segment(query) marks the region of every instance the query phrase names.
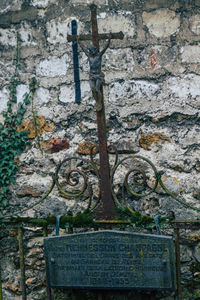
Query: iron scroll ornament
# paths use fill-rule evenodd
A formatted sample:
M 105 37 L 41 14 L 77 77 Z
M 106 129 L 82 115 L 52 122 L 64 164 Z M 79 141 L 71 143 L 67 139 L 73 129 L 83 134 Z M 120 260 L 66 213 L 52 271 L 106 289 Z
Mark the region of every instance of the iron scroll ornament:
M 135 198 L 136 200 L 141 198 L 146 197 L 155 192 L 158 186 L 169 196 L 173 198 L 177 202 L 187 208 L 191 209 L 195 211 L 200 212 L 200 208 L 195 207 L 189 204 L 184 200 L 179 197 L 173 192 L 168 189 L 162 180 L 162 176 L 163 172 L 158 171 L 154 164 L 148 159 L 143 156 L 139 155 L 135 155 L 131 157 L 129 156 L 124 158 L 120 160 L 118 158 L 118 153 L 117 149 L 113 146 L 109 146 L 108 149 L 109 152 L 116 155 L 115 163 L 111 171 L 111 179 L 112 195 L 116 206 L 122 209 L 125 207 L 121 203 L 117 195 L 114 190 L 114 184 L 113 186 L 114 177 L 118 168 L 126 161 L 130 160 L 139 160 L 145 162 L 152 170 L 154 179 L 151 188 L 147 182 L 148 177 L 146 173 L 146 170 L 140 167 L 139 168 L 135 166 L 127 171 L 125 175 L 122 184 L 121 198 L 123 201 L 125 206 L 129 211 L 130 213 L 134 213 L 135 210 L 131 207 L 127 200 L 126 193 L 127 192 Z M 133 190 L 129 183 L 129 178 L 132 173 L 132 183 L 136 186 L 142 188 L 148 187 L 149 191 L 147 192 L 137 192 Z
M 59 164 L 54 175 L 53 176 L 60 195 L 61 196 L 67 199 L 72 199 L 85 201 L 88 200 L 87 209 L 94 210 L 100 201 L 100 190 L 97 195 L 94 194 L 94 190 L 92 187 L 92 183 L 89 179 L 88 173 L 95 176 L 99 183 L 99 173 L 93 158 L 89 159 L 85 159 L 78 157 L 74 156 L 65 159 L 61 162 Z M 67 164 L 69 164 L 74 161 L 79 162 L 76 168 L 70 169 L 64 174 L 63 174 L 65 178 L 66 182 L 65 181 L 65 188 L 62 182 L 62 185 L 59 180 L 59 176 L 62 172 L 62 168 Z M 84 170 L 83 166 L 85 166 L 86 170 Z
M 111 145 L 108 148 L 109 156 L 114 156 L 114 162 L 110 169 L 110 181 L 113 200 L 116 207 L 122 210 L 126 208 L 131 214 L 135 212 L 135 206 L 130 201 L 130 196 L 132 196 L 132 202 L 137 203 L 138 199 L 147 197 L 156 191 L 158 186 L 169 196 L 187 208 L 200 212 L 200 208 L 192 206 L 168 189 L 162 180 L 162 172 L 159 172 L 153 163 L 148 159 L 140 155 L 127 156 L 119 160 L 119 153 L 115 146 Z M 60 196 L 70 200 L 82 200 L 83 202 L 87 202 L 86 209 L 92 212 L 97 208 L 101 201 L 100 188 L 100 180 L 99 167 L 95 156 L 100 152 L 96 146 L 90 149 L 90 159 L 83 158 L 78 156 L 74 156 L 66 158 L 57 165 L 55 173 L 51 173 L 52 179 L 51 185 L 47 192 L 37 201 L 27 208 L 20 210 L 11 215 L 6 215 L 2 216 L 4 219 L 17 216 L 35 207 L 43 202 L 51 193 L 56 186 Z M 124 173 L 120 185 L 114 183 L 117 172 L 126 162 L 130 169 Z M 153 179 L 153 185 L 151 186 L 147 183 L 150 177 L 149 173 L 149 169 L 151 169 Z M 72 162 L 76 163 L 76 167 L 70 168 L 69 167 Z M 136 162 L 132 167 L 129 161 Z M 94 188 L 96 190 L 98 185 L 98 191 L 94 193 Z M 116 192 L 116 186 L 118 185 L 118 192 Z M 142 167 L 145 163 L 148 167 Z M 138 161 L 141 162 L 138 167 Z M 60 180 L 62 176 L 64 180 Z M 134 190 L 133 186 L 137 188 Z
M 139 199 L 147 197 L 156 191 L 158 185 L 165 193 L 184 206 L 193 210 L 200 212 L 200 209 L 189 204 L 184 200 L 180 198 L 166 187 L 162 180 L 162 172 L 159 172 L 153 163 L 148 159 L 140 155 L 127 156 L 119 160 L 119 153 L 115 146 L 111 145 L 108 148 L 108 152 L 110 156 L 115 156 L 113 165 L 110 168 L 110 181 L 113 200 L 116 207 L 122 209 L 127 208 L 131 214 L 136 210 L 132 202 L 130 205 L 130 194 L 136 203 Z M 83 200 L 88 200 L 87 209 L 94 211 L 98 206 L 101 200 L 100 191 L 100 179 L 99 168 L 94 156 L 99 152 L 97 147 L 92 147 L 90 153 L 90 159 L 85 159 L 78 157 L 72 157 L 64 159 L 58 166 L 55 175 L 55 183 L 61 195 L 69 199 L 74 199 L 78 200 L 82 197 Z M 81 161 L 80 168 L 82 164 L 86 164 L 90 169 L 87 171 L 78 168 L 66 171 L 66 183 L 70 188 L 74 187 L 74 192 L 65 190 L 62 189 L 58 179 L 61 166 L 73 160 Z M 131 169 L 128 162 L 129 170 L 123 175 L 123 179 L 120 184 L 121 186 L 116 194 L 115 188 L 116 186 L 114 181 L 118 170 L 123 164 L 131 160 L 137 162 Z M 93 191 L 92 184 L 88 179 L 88 173 L 90 173 L 97 178 L 99 188 L 98 195 L 95 196 Z M 152 187 L 148 182 L 150 177 L 150 170 L 151 170 L 153 181 Z M 77 190 L 78 185 L 80 185 L 80 178 L 82 178 L 83 182 L 81 189 Z M 79 176 L 79 178 L 71 178 L 74 173 Z M 143 169 L 140 165 L 146 165 Z M 140 160 L 139 166 L 137 165 Z M 136 190 L 132 187 L 136 187 Z M 120 189 L 121 195 L 119 192 Z M 129 198 L 129 201 L 126 199 Z

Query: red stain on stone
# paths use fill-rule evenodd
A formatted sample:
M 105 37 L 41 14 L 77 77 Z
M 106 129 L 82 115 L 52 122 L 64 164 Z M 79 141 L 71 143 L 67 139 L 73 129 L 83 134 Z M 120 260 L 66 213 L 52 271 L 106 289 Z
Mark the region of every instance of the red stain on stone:
M 50 150 L 52 154 L 53 153 L 58 152 L 62 150 L 70 148 L 69 147 L 69 142 L 66 138 L 62 139 L 61 139 L 57 137 L 52 137 L 54 138 L 51 138 L 49 142 L 50 146 Z
M 154 52 L 151 52 L 150 59 L 150 64 L 153 69 L 154 69 L 157 64 L 157 61 L 156 56 Z

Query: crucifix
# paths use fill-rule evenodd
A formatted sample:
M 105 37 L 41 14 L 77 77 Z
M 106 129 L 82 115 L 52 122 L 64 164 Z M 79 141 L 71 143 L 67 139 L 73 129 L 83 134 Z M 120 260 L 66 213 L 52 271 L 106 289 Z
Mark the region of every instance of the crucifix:
M 96 62 L 97 64 L 97 75 L 101 76 L 101 58 L 104 53 L 108 47 L 111 39 L 123 39 L 124 36 L 122 32 L 112 33 L 98 34 L 97 15 L 97 6 L 94 4 L 90 5 L 91 15 L 92 34 L 82 35 L 79 36 L 75 35 L 68 35 L 67 40 L 71 42 L 75 41 L 79 41 L 81 47 L 88 57 L 90 65 L 90 85 L 92 89 L 93 95 L 96 102 L 96 107 L 98 138 L 99 145 L 100 167 L 99 173 L 100 175 L 100 185 L 101 201 L 99 210 L 97 212 L 98 217 L 104 219 L 113 219 L 115 216 L 114 203 L 112 197 L 112 193 L 110 179 L 110 168 L 109 163 L 107 143 L 106 130 L 106 125 L 104 104 L 103 93 L 103 81 L 101 77 L 95 77 L 95 70 L 93 73 L 92 67 L 93 59 L 95 59 L 96 54 L 96 59 L 100 60 Z M 85 49 L 81 43 L 81 42 L 86 40 L 92 40 L 93 45 L 95 53 L 94 54 L 90 53 Z M 105 40 L 107 38 L 108 42 L 106 46 L 100 53 L 99 50 L 99 40 Z M 92 59 L 92 54 L 94 57 Z

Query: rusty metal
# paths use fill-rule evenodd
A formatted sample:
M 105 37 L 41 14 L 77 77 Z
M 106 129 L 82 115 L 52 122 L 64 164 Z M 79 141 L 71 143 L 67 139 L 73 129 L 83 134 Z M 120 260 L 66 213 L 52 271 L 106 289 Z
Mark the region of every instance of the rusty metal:
M 25 271 L 24 255 L 23 240 L 23 231 L 22 227 L 19 227 L 18 230 L 18 237 L 19 253 L 20 265 L 21 281 L 22 296 L 22 300 L 26 300 L 27 299 L 26 294 Z
M 142 181 L 140 178 L 139 180 L 137 176 L 136 178 L 136 174 L 133 178 L 133 180 L 134 184 L 139 185 L 144 185 L 146 182 L 146 176 L 145 172 L 141 169 L 137 168 L 133 168 L 132 170 L 129 170 L 125 177 L 125 180 L 124 181 L 127 188 L 128 184 L 128 178 L 130 174 L 134 173 L 142 175 Z
M 86 189 L 87 185 L 87 178 L 84 172 L 78 169 L 72 169 L 74 170 L 70 170 L 66 175 L 67 184 L 72 185 L 70 186 L 75 186 L 79 183 L 79 179 L 77 178 L 71 178 L 71 174 L 76 173 L 77 173 L 82 176 L 83 180 L 84 180 L 83 189 L 84 190 Z
M 175 242 L 175 246 L 176 262 L 176 268 L 177 284 L 177 294 L 178 300 L 182 300 L 183 299 L 182 296 L 181 279 L 181 270 L 180 253 L 180 246 L 179 239 L 180 241 L 179 228 L 177 224 L 174 227 Z
M 101 206 L 97 214 L 101 218 L 108 219 L 112 219 L 115 217 L 114 204 L 112 197 L 111 185 L 110 178 L 110 167 L 109 163 L 107 145 L 106 128 L 105 111 L 104 106 L 103 91 L 103 87 L 101 84 L 101 96 L 102 110 L 96 112 L 97 118 L 98 140 L 99 144 L 100 166 L 100 171 L 99 169 L 100 176 L 100 180 L 101 202 Z M 91 12 L 92 35 L 92 39 L 93 45 L 99 49 L 99 38 L 97 20 L 97 8 L 94 4 L 90 6 Z M 97 93 L 95 99 L 97 102 Z
M 107 145 L 106 128 L 105 111 L 104 106 L 103 91 L 103 87 L 101 84 L 100 91 L 100 101 L 102 105 L 102 109 L 96 112 L 97 118 L 97 125 L 98 135 L 99 149 L 100 163 L 99 172 L 100 186 L 101 202 L 97 209 L 96 216 L 99 218 L 109 219 L 113 219 L 115 216 L 114 204 L 112 196 L 112 192 L 110 178 L 110 167 L 109 162 Z M 108 34 L 100 35 L 98 34 L 97 15 L 97 6 L 93 3 L 90 7 L 91 13 L 91 17 L 92 35 L 83 35 L 79 36 L 79 40 L 85 40 L 87 39 L 92 40 L 93 45 L 99 50 L 99 40 L 103 38 L 104 39 L 120 38 L 123 39 L 123 33 L 121 32 L 113 34 Z M 77 40 L 77 36 L 68 36 L 68 41 L 72 41 Z M 93 93 L 96 103 L 100 102 L 96 92 Z
M 84 163 L 89 166 L 90 170 L 92 170 L 94 174 L 98 177 L 98 175 L 96 167 L 93 162 L 86 159 L 83 159 L 79 157 L 70 157 L 68 158 L 63 160 L 58 166 L 54 175 L 55 182 L 61 196 L 62 196 L 69 199 L 71 198 L 76 199 L 80 199 L 80 197 L 84 198 L 85 200 L 89 198 L 88 207 L 88 208 L 92 209 L 91 205 L 93 198 L 93 192 L 91 188 L 91 186 L 86 175 L 84 171 L 77 168 L 72 170 L 68 171 L 65 177 L 69 186 L 74 188 L 74 191 L 64 189 L 62 183 L 59 183 L 59 173 L 61 172 L 61 168 L 63 167 L 67 168 L 65 166 L 73 161 L 81 161 L 81 163 Z M 72 173 L 76 173 L 83 178 L 83 182 L 80 187 L 78 186 L 80 179 L 81 178 L 71 178 Z
M 95 4 L 91 4 L 93 5 L 90 5 L 91 14 L 91 18 L 92 34 L 92 41 L 94 46 L 98 48 L 99 51 L 99 36 L 98 32 L 97 15 L 97 6 Z
M 118 39 L 122 40 L 124 37 L 124 35 L 121 30 L 120 32 L 112 33 L 111 34 L 111 39 Z M 90 34 L 80 35 L 80 40 L 83 41 L 91 40 L 91 36 Z M 68 35 L 67 38 L 68 42 L 72 42 L 76 41 L 78 36 L 76 35 Z M 102 33 L 103 34 L 99 34 L 99 40 L 104 40 L 109 38 L 110 34 Z

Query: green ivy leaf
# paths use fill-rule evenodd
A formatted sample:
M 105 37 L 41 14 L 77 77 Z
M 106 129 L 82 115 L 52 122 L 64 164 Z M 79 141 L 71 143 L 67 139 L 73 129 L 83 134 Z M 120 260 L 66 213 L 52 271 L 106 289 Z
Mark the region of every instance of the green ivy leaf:
M 25 93 L 23 96 L 23 103 L 21 101 L 17 106 L 17 112 L 12 112 L 12 105 L 17 103 L 17 87 L 20 83 L 20 78 L 18 70 L 21 68 L 20 61 L 20 51 L 19 47 L 22 40 L 19 34 L 17 34 L 17 47 L 13 63 L 15 66 L 15 70 L 14 74 L 11 78 L 8 88 L 9 88 L 9 100 L 7 103 L 7 110 L 3 111 L 2 114 L 4 118 L 4 122 L 0 123 L 0 210 L 8 205 L 8 201 L 10 194 L 10 184 L 15 183 L 15 178 L 14 176 L 18 170 L 18 166 L 16 165 L 14 160 L 16 155 L 22 153 L 25 149 L 29 139 L 28 136 L 28 132 L 24 131 L 20 132 L 17 131 L 17 127 L 22 123 L 24 114 L 27 111 L 23 104 L 27 105 L 33 100 L 34 94 L 37 88 L 37 81 L 35 77 L 31 78 L 29 85 L 29 93 Z

